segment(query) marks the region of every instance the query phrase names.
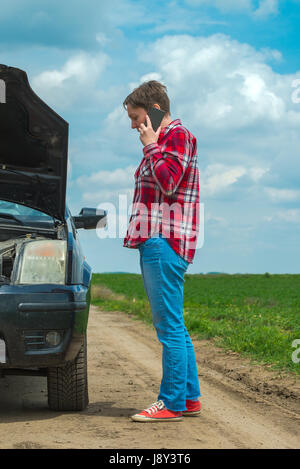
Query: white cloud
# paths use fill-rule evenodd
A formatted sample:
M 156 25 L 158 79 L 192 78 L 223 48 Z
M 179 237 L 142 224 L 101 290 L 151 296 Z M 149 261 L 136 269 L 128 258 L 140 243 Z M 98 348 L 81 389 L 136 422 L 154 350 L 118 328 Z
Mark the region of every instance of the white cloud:
M 242 44 L 226 36 L 218 34 L 208 37 L 194 37 L 186 35 L 174 36 L 166 36 L 139 50 L 140 60 L 149 63 L 152 71 L 141 76 L 135 83 L 131 83 L 128 91 L 147 79 L 154 78 L 159 79 L 167 85 L 171 103 L 171 113 L 173 118 L 179 117 L 197 138 L 202 194 L 206 197 L 221 197 L 221 193 L 247 188 L 254 198 L 257 193 L 256 186 L 260 185 L 269 201 L 295 200 L 298 191 L 281 191 L 282 186 L 289 187 L 291 175 L 286 168 L 290 160 L 292 168 L 298 160 L 297 149 L 300 144 L 300 138 L 298 130 L 300 121 L 300 108 L 296 108 L 292 100 L 293 86 L 296 76 L 276 73 L 268 63 L 270 57 L 281 58 L 280 52 L 267 49 L 257 50 L 247 44 Z M 127 143 L 123 147 L 128 149 L 130 143 L 133 153 L 132 162 L 139 153 L 137 138 L 130 130 L 127 115 L 118 107 L 111 112 L 106 120 L 105 133 L 114 142 L 113 136 L 116 128 L 122 141 Z M 243 177 L 243 185 L 238 184 Z
M 151 72 L 140 77 L 140 80 L 137 82 L 132 82 L 129 84 L 129 88 L 131 92 L 132 91 L 136 88 L 142 83 L 146 81 L 152 80 L 156 80 L 162 82 L 163 82 L 161 74 L 156 72 Z
M 118 168 L 108 171 L 109 170 L 95 172 L 88 176 L 81 176 L 72 182 L 82 193 L 82 200 L 86 203 L 91 203 L 95 206 L 103 202 L 109 202 L 118 205 L 120 196 L 125 197 L 127 206 L 132 202 L 134 187 L 134 175 L 136 168 L 131 165 L 124 168 Z
M 260 0 L 259 4 L 257 8 L 254 0 L 186 0 L 186 3 L 191 6 L 206 6 L 213 7 L 217 9 L 222 13 L 235 12 L 252 14 L 256 17 L 262 18 L 272 14 L 278 14 L 278 0 Z
M 236 11 L 251 11 L 252 5 L 252 0 L 187 0 L 186 3 L 192 6 L 212 6 L 218 9 L 223 12 Z
M 207 166 L 204 170 L 200 172 L 200 186 L 202 195 L 206 199 L 216 195 L 221 194 L 226 190 L 230 188 L 244 176 L 249 177 L 248 185 L 254 183 L 258 183 L 261 178 L 269 171 L 265 168 L 253 167 L 248 168 L 241 166 L 232 166 L 221 164 L 212 164 Z M 244 182 L 243 187 L 246 187 Z
M 278 212 L 273 215 L 269 216 L 265 216 L 263 219 L 269 223 L 275 223 L 285 221 L 283 222 L 290 223 L 300 223 L 300 209 L 286 209 L 288 210 Z
M 253 167 L 248 170 L 249 177 L 255 182 L 258 182 L 265 174 L 269 172 L 269 168 L 265 168 Z
M 72 56 L 60 69 L 47 70 L 32 78 L 32 87 L 38 95 L 52 106 L 64 109 L 74 104 L 85 100 L 93 94 L 98 80 L 109 62 L 108 56 L 101 52 L 94 55 L 85 52 L 81 52 Z
M 276 119 L 280 118 L 284 111 L 285 106 L 283 100 L 272 91 L 268 87 L 265 81 L 259 74 L 255 73 L 252 74 L 245 70 L 235 71 L 236 74 L 240 74 L 243 76 L 244 80 L 243 86 L 241 87 L 240 92 L 245 97 L 249 104 L 249 108 L 253 103 L 255 106 L 255 112 L 259 115 L 268 115 L 272 119 Z
M 146 50 L 140 48 L 140 59 L 153 64 L 154 71 L 160 75 L 163 81 L 167 83 L 174 105 L 181 115 L 187 116 L 190 122 L 199 128 L 205 127 L 219 129 L 237 129 L 255 124 L 262 120 L 272 123 L 282 118 L 287 119 L 287 112 L 291 102 L 291 78 L 285 77 L 275 73 L 266 62 L 271 56 L 276 59 L 280 58 L 280 54 L 276 51 L 264 50 L 258 51 L 246 44 L 242 44 L 223 35 L 218 34 L 208 37 L 192 37 L 187 35 L 175 36 L 167 36 L 158 40 Z M 286 102 L 287 96 L 290 102 Z
M 260 18 L 268 16 L 272 14 L 277 14 L 278 12 L 278 0 L 261 0 L 258 7 L 254 12 L 255 17 L 260 17 Z
M 216 164 L 212 165 L 209 165 L 203 172 L 200 178 L 201 184 L 200 184 L 202 193 L 205 197 L 209 197 L 222 191 L 237 182 L 240 177 L 246 174 L 246 169 L 242 167 L 234 167 L 230 168 L 220 164 Z
M 269 187 L 265 187 L 265 192 L 272 202 L 278 203 L 285 202 L 291 202 L 295 201 L 300 200 L 300 190 L 286 189 L 281 189 Z
M 91 187 L 93 185 L 98 186 L 109 186 L 113 190 L 120 188 L 127 188 L 132 186 L 133 182 L 134 173 L 136 169 L 134 166 L 129 166 L 125 168 L 118 168 L 114 170 L 108 171 L 100 171 L 93 173 L 89 176 L 83 176 L 79 177 L 76 181 L 79 186 L 83 188 L 87 187 Z
M 110 42 L 110 40 L 107 34 L 101 32 L 96 34 L 96 39 L 98 43 L 102 46 L 108 45 L 106 44 Z
M 279 212 L 278 215 L 279 219 L 283 220 L 289 223 L 300 223 L 300 209 L 290 209 L 288 210 Z
M 213 226 L 225 227 L 228 226 L 228 222 L 229 223 L 227 219 L 223 217 L 219 217 L 214 214 L 211 212 L 206 212 L 205 215 L 205 224 L 207 223 Z
M 115 189 L 108 189 L 106 188 L 101 190 L 97 189 L 99 190 L 83 192 L 82 195 L 82 200 L 87 203 L 92 203 L 94 207 L 102 203 L 106 202 L 111 203 L 116 207 L 118 206 L 119 198 L 120 196 L 125 197 L 126 201 L 126 206 L 129 207 L 132 202 L 133 194 L 133 188 L 129 189 L 130 188 L 120 189 L 121 188 Z

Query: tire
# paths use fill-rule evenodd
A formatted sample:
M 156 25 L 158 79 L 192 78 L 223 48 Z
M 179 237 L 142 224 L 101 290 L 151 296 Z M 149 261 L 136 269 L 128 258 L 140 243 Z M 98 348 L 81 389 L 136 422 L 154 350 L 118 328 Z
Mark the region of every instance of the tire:
M 60 411 L 80 411 L 85 409 L 89 403 L 88 392 L 87 365 L 87 352 L 86 335 L 83 344 L 75 360 L 67 363 L 61 367 L 54 367 L 48 368 L 47 382 L 48 390 L 48 405 L 51 410 Z

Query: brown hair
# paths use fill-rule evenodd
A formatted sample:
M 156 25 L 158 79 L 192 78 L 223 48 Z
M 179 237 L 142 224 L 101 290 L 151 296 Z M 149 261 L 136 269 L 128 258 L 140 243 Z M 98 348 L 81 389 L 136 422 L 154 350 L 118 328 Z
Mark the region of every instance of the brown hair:
M 126 98 L 123 103 L 124 109 L 129 104 L 134 107 L 142 107 L 148 112 L 154 104 L 159 104 L 161 109 L 168 114 L 170 113 L 170 102 L 167 93 L 167 87 L 161 83 L 154 80 L 142 83 L 139 87 L 134 89 Z

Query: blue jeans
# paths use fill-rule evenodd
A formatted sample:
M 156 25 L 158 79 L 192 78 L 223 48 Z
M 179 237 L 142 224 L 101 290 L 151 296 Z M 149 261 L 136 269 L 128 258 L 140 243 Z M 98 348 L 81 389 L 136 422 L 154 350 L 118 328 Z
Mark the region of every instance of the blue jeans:
M 162 367 L 163 371 L 161 385 L 158 400 L 162 400 L 167 408 L 173 411 L 181 411 L 186 410 L 186 399 L 196 400 L 201 396 L 194 350 L 192 342 L 184 323 L 183 314 L 183 291 L 184 275 L 189 264 L 172 249 L 167 240 L 160 235 L 158 237 L 154 237 L 139 245 L 141 271 L 146 292 L 152 312 L 153 324 L 156 330 L 157 336 L 163 347 L 162 356 Z

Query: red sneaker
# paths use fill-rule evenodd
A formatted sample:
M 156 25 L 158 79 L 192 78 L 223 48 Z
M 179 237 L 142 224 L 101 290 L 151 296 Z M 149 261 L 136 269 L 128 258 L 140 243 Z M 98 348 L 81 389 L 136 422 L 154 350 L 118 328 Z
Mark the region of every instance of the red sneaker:
M 161 400 L 154 403 L 148 408 L 139 413 L 132 416 L 131 419 L 138 422 L 165 422 L 182 421 L 182 412 L 175 412 L 167 409 Z
M 182 412 L 183 416 L 191 416 L 191 417 L 199 415 L 201 410 L 201 404 L 199 400 L 195 401 L 191 400 L 186 400 L 186 404 L 187 410 Z

